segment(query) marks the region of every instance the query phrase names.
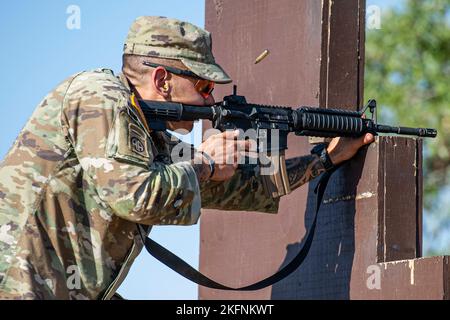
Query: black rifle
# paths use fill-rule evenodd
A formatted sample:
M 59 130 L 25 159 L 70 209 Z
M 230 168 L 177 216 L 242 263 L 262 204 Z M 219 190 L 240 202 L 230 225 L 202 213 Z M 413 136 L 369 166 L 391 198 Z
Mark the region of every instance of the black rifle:
M 287 136 L 291 131 L 300 136 L 333 137 L 342 136 L 357 137 L 367 133 L 377 134 L 382 133 L 389 133 L 405 135 L 412 135 L 422 137 L 436 137 L 437 133 L 436 129 L 422 128 L 396 127 L 378 124 L 374 118 L 376 107 L 376 101 L 371 99 L 362 111 L 352 111 L 311 107 L 301 107 L 297 109 L 286 107 L 262 105 L 247 103 L 245 97 L 236 95 L 236 86 L 234 86 L 233 94 L 224 97 L 223 101 L 217 103 L 213 106 L 202 107 L 177 103 L 140 100 L 140 105 L 150 128 L 154 130 L 166 130 L 166 121 L 192 121 L 204 119 L 212 121 L 213 127 L 222 131 L 230 129 L 255 130 L 269 130 L 278 129 L 280 140 L 279 150 L 287 149 Z M 371 119 L 361 118 L 368 108 L 372 115 Z
M 245 97 L 236 94 L 236 86 L 234 86 L 232 95 L 225 96 L 223 100 L 212 106 L 203 107 L 170 102 L 147 101 L 143 100 L 139 101 L 142 110 L 151 129 L 156 130 L 166 130 L 166 121 L 192 121 L 204 119 L 212 121 L 212 127 L 221 131 L 236 129 L 241 129 L 247 134 L 250 128 L 257 143 L 257 151 L 259 155 L 268 154 L 266 162 L 281 169 L 279 174 L 263 178 L 266 192 L 276 198 L 290 192 L 287 175 L 284 165 L 284 153 L 287 148 L 287 135 L 292 132 L 300 136 L 331 137 L 357 137 L 367 133 L 377 134 L 382 133 L 390 133 L 423 137 L 436 137 L 437 133 L 436 129 L 424 128 L 396 127 L 378 124 L 376 118 L 376 101 L 371 99 L 362 111 L 352 111 L 336 109 L 329 109 L 303 106 L 297 109 L 286 107 L 262 105 L 247 103 Z M 371 114 L 371 118 L 362 118 L 368 108 Z
M 230 129 L 255 130 L 258 140 L 263 136 L 267 142 L 263 148 L 258 147 L 258 151 L 277 152 L 282 156 L 280 163 L 284 161 L 284 151 L 287 147 L 287 136 L 291 132 L 301 136 L 332 137 L 342 136 L 351 137 L 357 137 L 367 133 L 390 133 L 423 137 L 436 137 L 437 133 L 436 129 L 422 128 L 396 127 L 378 124 L 376 120 L 376 101 L 371 99 L 362 111 L 352 111 L 307 107 L 292 109 L 288 107 L 270 106 L 247 103 L 245 97 L 236 95 L 236 86 L 234 86 L 233 94 L 225 97 L 222 102 L 217 103 L 213 106 L 203 107 L 175 103 L 140 100 L 139 103 L 150 128 L 154 130 L 166 130 L 166 121 L 192 121 L 204 119 L 212 121 L 213 128 L 223 131 Z M 216 282 L 203 275 L 172 253 L 149 238 L 143 238 L 147 251 L 156 258 L 183 276 L 198 284 L 215 289 L 247 291 L 261 289 L 281 280 L 294 271 L 304 261 L 312 244 L 319 210 L 328 180 L 333 170 L 325 173 L 318 183 L 315 191 L 317 195 L 315 213 L 312 223 L 306 235 L 302 248 L 293 260 L 275 274 L 254 284 L 238 288 L 233 288 Z M 290 192 L 285 169 L 280 171 L 275 179 L 263 179 L 264 187 L 272 196 L 277 197 Z M 271 143 L 267 130 L 278 130 L 278 144 Z M 362 118 L 368 108 L 371 114 L 371 119 Z

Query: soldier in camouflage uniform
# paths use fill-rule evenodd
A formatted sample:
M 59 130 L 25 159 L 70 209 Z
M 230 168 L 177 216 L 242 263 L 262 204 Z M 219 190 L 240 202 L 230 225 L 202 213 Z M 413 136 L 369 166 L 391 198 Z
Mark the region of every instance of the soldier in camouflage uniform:
M 159 225 L 170 224 L 189 225 L 197 223 L 201 208 L 218 208 L 226 210 L 247 210 L 277 213 L 279 200 L 266 197 L 257 170 L 245 171 L 238 168 L 236 164 L 227 165 L 219 161 L 222 148 L 216 148 L 220 143 L 234 138 L 234 134 L 224 133 L 209 138 L 198 148 L 204 153 L 194 153 L 193 160 L 173 163 L 170 156 L 172 149 L 178 142 L 166 132 L 152 132 L 148 127 L 138 106 L 136 97 L 152 100 L 173 101 L 202 105 L 211 105 L 215 102 L 210 94 L 211 83 L 226 83 L 232 80 L 215 62 L 211 50 L 211 34 L 191 24 L 161 17 L 140 17 L 132 25 L 124 47 L 124 72 L 116 77 L 111 70 L 103 69 L 82 72 L 68 78 L 47 95 L 34 112 L 0 166 L 0 299 L 110 299 L 124 278 L 143 245 L 139 225 Z M 297 188 L 325 170 L 316 154 L 287 160 L 291 188 Z M 370 142 L 373 137 L 368 136 L 358 140 L 333 140 L 328 150 L 334 164 L 352 157 L 360 146 Z M 169 65 L 193 72 L 192 76 L 179 76 L 169 71 Z M 190 130 L 193 123 L 168 124 L 171 129 L 183 128 Z M 154 67 L 142 66 L 141 61 L 146 59 L 159 65 Z M 217 161 L 211 176 L 211 159 Z M 236 155 L 224 149 L 234 160 Z

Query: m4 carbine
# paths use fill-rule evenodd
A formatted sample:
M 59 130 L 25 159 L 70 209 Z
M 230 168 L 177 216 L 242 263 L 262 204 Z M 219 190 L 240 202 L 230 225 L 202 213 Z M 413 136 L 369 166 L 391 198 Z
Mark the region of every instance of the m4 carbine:
M 235 129 L 249 130 L 247 129 L 264 130 L 278 129 L 280 137 L 280 149 L 286 149 L 287 134 L 292 132 L 300 136 L 335 137 L 340 136 L 357 137 L 369 132 L 375 135 L 379 133 L 389 133 L 405 135 L 412 135 L 422 137 L 436 137 L 437 133 L 436 129 L 422 128 L 396 127 L 378 124 L 374 118 L 376 107 L 376 100 L 370 100 L 363 111 L 352 111 L 311 107 L 302 107 L 295 109 L 287 107 L 262 105 L 247 103 L 245 97 L 236 95 L 236 86 L 234 86 L 233 94 L 224 97 L 223 101 L 219 102 L 212 106 L 197 106 L 178 103 L 140 100 L 139 103 L 150 128 L 154 130 L 166 130 L 166 121 L 192 121 L 204 119 L 212 121 L 213 128 L 223 131 Z M 361 118 L 368 108 L 370 109 L 371 119 Z
M 223 101 L 219 102 L 212 106 L 197 106 L 178 103 L 140 100 L 139 104 L 146 118 L 148 126 L 153 130 L 166 130 L 166 121 L 192 121 L 204 119 L 212 121 L 212 127 L 221 131 L 239 129 L 246 132 L 250 129 L 254 130 L 258 146 L 256 151 L 268 154 L 269 162 L 275 163 L 277 168 L 282 168 L 280 175 L 272 177 L 272 184 L 266 178 L 266 191 L 274 197 L 278 197 L 290 192 L 284 165 L 284 152 L 287 148 L 287 137 L 290 131 L 300 136 L 331 137 L 358 137 L 368 133 L 376 134 L 381 133 L 389 133 L 422 137 L 436 137 L 437 133 L 436 129 L 424 128 L 396 127 L 378 124 L 376 118 L 376 101 L 371 99 L 362 111 L 350 111 L 346 110 L 310 107 L 305 106 L 295 109 L 287 107 L 262 105 L 247 103 L 246 98 L 236 94 L 236 86 L 234 85 L 233 94 L 224 97 Z M 368 108 L 371 114 L 371 118 L 363 117 Z M 275 153 L 276 157 L 270 155 Z M 264 144 L 260 142 L 264 139 Z

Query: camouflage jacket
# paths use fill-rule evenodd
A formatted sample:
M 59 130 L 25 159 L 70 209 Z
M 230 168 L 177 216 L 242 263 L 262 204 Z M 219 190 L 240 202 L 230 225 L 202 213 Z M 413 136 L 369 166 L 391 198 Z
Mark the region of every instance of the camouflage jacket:
M 247 210 L 277 213 L 278 202 L 264 196 L 261 182 L 253 170 L 238 170 L 235 176 L 225 183 L 210 182 L 199 185 L 194 169 L 189 162 L 172 163 L 168 156 L 175 143 L 168 133 L 149 132 L 143 124 L 143 120 L 130 103 L 130 89 L 123 75 L 116 77 L 108 69 L 98 69 L 73 75 L 47 95 L 34 112 L 0 166 L 0 299 L 90 299 L 109 298 L 123 279 L 142 247 L 138 224 L 150 225 L 173 224 L 188 225 L 197 223 L 201 207 L 231 210 Z

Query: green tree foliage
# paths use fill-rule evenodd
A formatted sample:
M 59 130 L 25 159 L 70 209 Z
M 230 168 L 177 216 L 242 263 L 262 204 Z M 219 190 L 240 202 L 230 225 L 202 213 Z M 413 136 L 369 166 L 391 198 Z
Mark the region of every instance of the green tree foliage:
M 366 43 L 365 97 L 376 97 L 383 110 L 379 116 L 380 122 L 399 123 L 405 126 L 430 127 L 438 129 L 438 137 L 434 139 L 426 139 L 424 147 L 424 186 L 425 228 L 428 254 L 448 252 L 450 248 L 450 242 L 443 240 L 442 235 L 450 231 L 450 207 L 441 205 L 450 196 L 450 62 L 450 0 L 407 0 L 399 8 L 381 12 L 381 29 L 366 30 Z

